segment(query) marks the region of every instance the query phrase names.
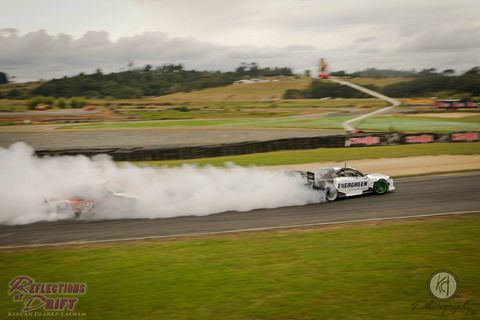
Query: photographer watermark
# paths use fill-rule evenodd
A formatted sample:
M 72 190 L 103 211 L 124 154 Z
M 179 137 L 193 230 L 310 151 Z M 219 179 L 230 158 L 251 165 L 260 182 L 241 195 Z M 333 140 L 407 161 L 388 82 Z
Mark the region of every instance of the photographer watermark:
M 458 294 L 460 286 L 459 280 L 453 272 L 446 270 L 438 270 L 430 276 L 427 282 L 427 291 L 433 299 L 428 301 L 415 302 L 411 304 L 411 311 L 416 312 L 422 312 L 435 313 L 439 315 L 443 318 L 458 318 L 479 319 L 480 303 L 468 300 L 461 302 L 454 302 L 452 301 Z
M 428 282 L 428 289 L 432 297 L 436 299 L 445 301 L 454 298 L 458 291 L 458 281 L 453 273 L 446 271 L 437 271 L 433 273 Z
M 12 297 L 13 301 L 17 302 L 21 302 L 22 306 L 19 312 L 8 312 L 8 316 L 43 316 L 85 316 L 85 313 L 74 311 L 79 301 L 78 296 L 86 294 L 87 286 L 85 283 L 52 282 L 40 283 L 35 282 L 33 278 L 25 275 L 21 275 L 16 277 L 10 281 L 8 289 L 8 295 Z

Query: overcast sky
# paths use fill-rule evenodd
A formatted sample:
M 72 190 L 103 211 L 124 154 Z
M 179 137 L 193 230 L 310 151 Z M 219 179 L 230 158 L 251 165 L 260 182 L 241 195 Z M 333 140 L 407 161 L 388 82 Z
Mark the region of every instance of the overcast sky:
M 319 58 L 326 57 L 333 70 L 355 71 L 369 67 L 407 69 L 433 67 L 441 70 L 452 68 L 461 71 L 480 65 L 480 0 L 233 0 L 0 0 L 0 69 L 20 80 L 46 79 L 101 69 L 107 72 L 124 69 L 131 60 L 137 67 L 147 64 L 182 63 L 188 68 L 215 70 L 232 70 L 243 61 L 256 61 L 262 66 L 291 66 L 296 72 L 315 68 Z

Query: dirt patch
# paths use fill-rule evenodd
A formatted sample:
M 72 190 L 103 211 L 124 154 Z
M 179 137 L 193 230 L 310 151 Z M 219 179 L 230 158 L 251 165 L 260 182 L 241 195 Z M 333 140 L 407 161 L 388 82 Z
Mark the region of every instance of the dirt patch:
M 365 172 L 377 172 L 393 176 L 415 175 L 442 172 L 451 172 L 469 170 L 480 170 L 480 155 L 440 155 L 438 156 L 422 156 L 414 157 L 392 158 L 370 159 L 347 161 L 346 164 L 359 170 Z M 346 162 L 320 162 L 316 163 L 289 165 L 271 166 L 265 168 L 276 170 L 309 170 L 314 168 L 335 166 L 340 167 L 344 166 Z

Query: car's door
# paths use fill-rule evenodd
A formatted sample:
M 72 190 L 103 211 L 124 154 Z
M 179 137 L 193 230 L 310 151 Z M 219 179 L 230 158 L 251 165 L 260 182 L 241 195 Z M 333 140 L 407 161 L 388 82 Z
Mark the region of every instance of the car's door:
M 337 172 L 337 177 L 335 180 L 335 185 L 338 191 L 343 193 L 347 196 L 350 196 L 362 194 L 364 191 L 368 189 L 368 178 L 358 171 L 354 169 L 350 168 L 343 168 Z

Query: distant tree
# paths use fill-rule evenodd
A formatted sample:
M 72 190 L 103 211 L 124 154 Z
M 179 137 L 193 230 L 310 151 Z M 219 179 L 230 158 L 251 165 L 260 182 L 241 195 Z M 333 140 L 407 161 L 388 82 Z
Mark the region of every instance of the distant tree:
M 456 72 L 455 71 L 454 69 L 445 69 L 442 73 L 442 74 L 447 76 L 452 75 Z
M 304 71 L 304 75 L 307 77 L 311 77 L 311 71 L 308 69 Z
M 7 84 L 9 82 L 8 77 L 8 75 L 4 72 L 0 72 L 0 85 L 3 84 Z
M 330 75 L 340 77 L 344 77 L 349 75 L 344 71 L 342 69 L 341 71 L 331 72 Z
M 239 67 L 236 68 L 235 72 L 241 74 L 245 74 L 245 73 L 247 69 L 248 68 L 247 63 L 243 62 L 241 62 Z
M 466 75 L 476 75 L 480 74 L 480 67 L 477 66 L 477 67 L 472 68 L 463 74 Z
M 247 68 L 242 73 L 232 72 L 184 70 L 183 64 L 168 64 L 159 66 L 155 68 L 146 66 L 142 68 L 134 69 L 128 71 L 105 74 L 97 72 L 90 74 L 80 74 L 76 76 L 50 80 L 41 84 L 30 92 L 28 96 L 35 95 L 70 98 L 82 96 L 89 99 L 106 97 L 121 98 L 135 98 L 145 96 L 158 96 L 178 92 L 187 92 L 206 88 L 224 86 L 230 84 L 247 76 L 266 76 L 293 75 L 290 68 L 260 68 L 257 63 L 243 65 Z
M 315 80 L 311 82 L 309 87 L 305 92 L 305 96 L 308 98 L 323 98 L 327 97 L 338 98 L 364 98 L 368 97 L 367 95 L 354 89 L 347 86 L 343 86 L 338 84 L 323 80 Z
M 259 67 L 257 63 L 255 62 L 251 62 L 253 63 L 250 63 L 248 72 L 246 73 L 249 74 L 251 76 L 258 76 L 259 74 Z
M 426 68 L 422 69 L 422 70 L 418 72 L 418 75 L 423 76 L 428 76 L 436 74 L 436 69 L 434 68 Z
M 26 97 L 18 88 L 14 88 L 10 90 L 6 96 L 6 98 L 11 99 L 24 99 Z
M 152 70 L 152 66 L 149 64 L 147 64 L 146 66 L 145 64 L 144 71 L 148 72 Z
M 73 98 L 70 100 L 70 104 L 71 108 L 80 108 L 84 107 L 88 103 L 85 99 L 81 98 Z
M 304 90 L 292 89 L 287 89 L 284 93 L 282 98 L 285 99 L 304 99 L 305 97 L 305 92 Z
M 29 108 L 30 109 L 35 109 L 36 106 L 41 105 L 46 105 L 51 106 L 54 104 L 55 100 L 51 97 L 39 96 L 37 96 L 27 101 L 27 105 Z
M 381 78 L 396 77 L 412 77 L 417 76 L 417 74 L 414 70 L 406 71 L 401 70 L 385 69 L 368 68 L 364 70 L 351 73 L 350 76 L 355 77 Z
M 67 107 L 67 103 L 65 99 L 63 98 L 61 98 L 56 100 L 55 105 L 59 108 L 63 109 Z

